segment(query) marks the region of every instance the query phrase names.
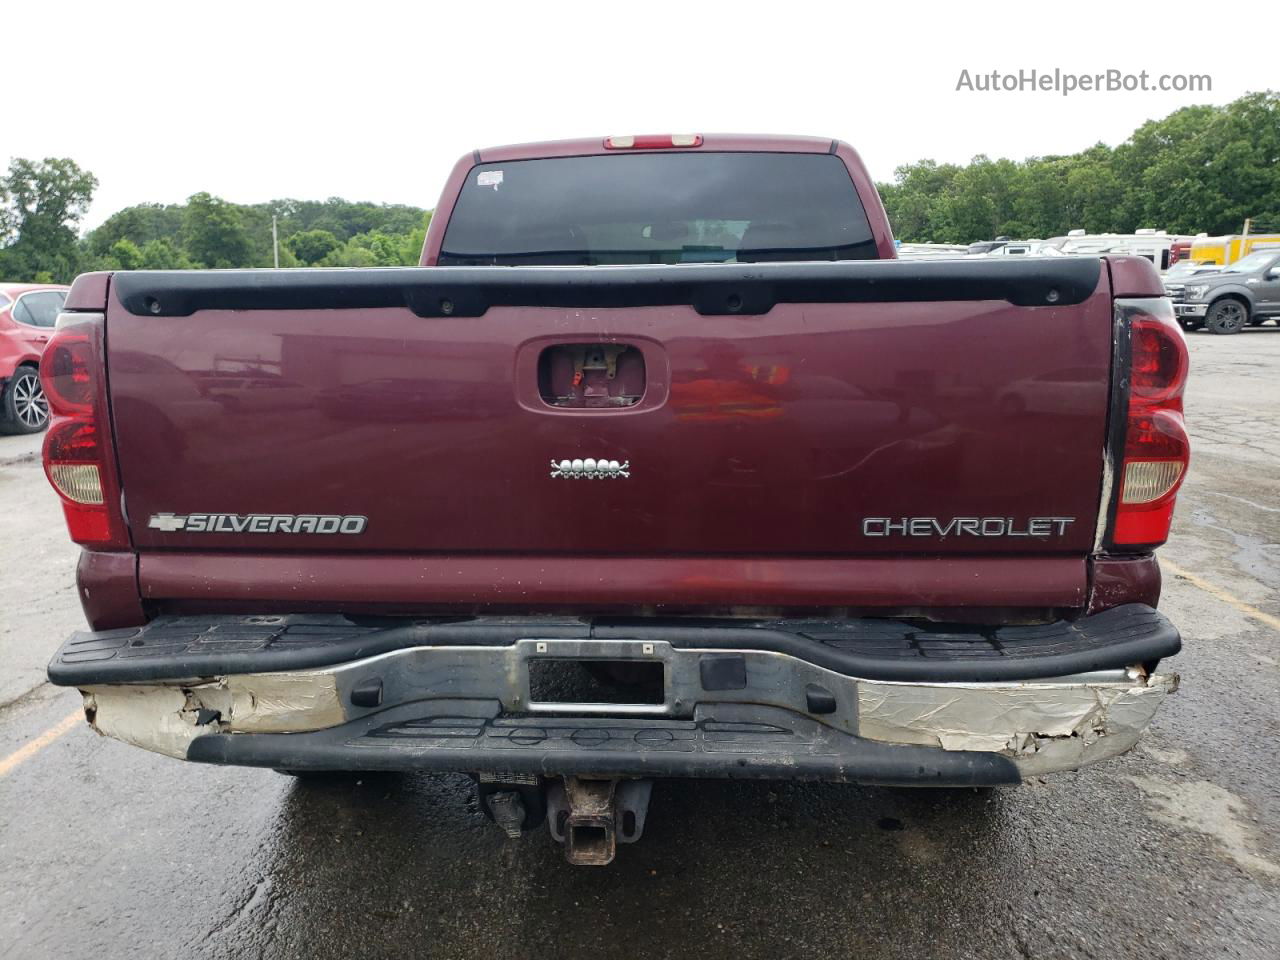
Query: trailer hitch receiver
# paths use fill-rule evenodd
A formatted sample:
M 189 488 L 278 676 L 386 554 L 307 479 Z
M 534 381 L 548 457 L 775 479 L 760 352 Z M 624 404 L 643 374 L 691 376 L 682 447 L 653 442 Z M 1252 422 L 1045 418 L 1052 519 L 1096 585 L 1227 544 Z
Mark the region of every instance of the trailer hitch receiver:
M 582 777 L 567 777 L 560 783 L 552 784 L 547 794 L 548 821 L 553 837 L 564 844 L 568 862 L 577 865 L 605 866 L 613 861 L 618 843 L 636 842 L 642 833 L 653 781 L 640 780 L 595 779 Z

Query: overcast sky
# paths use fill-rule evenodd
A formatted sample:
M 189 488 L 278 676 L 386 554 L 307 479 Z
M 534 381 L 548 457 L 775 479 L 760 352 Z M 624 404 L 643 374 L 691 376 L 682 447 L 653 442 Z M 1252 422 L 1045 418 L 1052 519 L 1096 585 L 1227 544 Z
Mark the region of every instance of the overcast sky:
M 7 4 L 3 19 L 6 97 L 0 129 L 0 163 L 11 157 L 71 156 L 101 182 L 86 226 L 134 202 L 176 202 L 201 189 L 238 202 L 330 197 L 433 206 L 453 161 L 478 146 L 529 140 L 639 132 L 777 132 L 837 137 L 855 144 L 877 179 L 890 179 L 895 166 L 925 157 L 962 163 L 978 152 L 1015 158 L 1076 151 L 1097 141 L 1118 144 L 1139 124 L 1190 103 L 1223 103 L 1277 81 L 1268 58 L 1241 55 L 1274 26 L 1275 3 L 1232 3 L 1221 21 L 1165 3 L 909 2 L 882 4 L 684 0 L 473 2 L 214 3 L 58 2 Z M 1030 69 L 1084 73 L 1108 70 L 1211 74 L 1210 93 L 956 92 L 959 74 Z

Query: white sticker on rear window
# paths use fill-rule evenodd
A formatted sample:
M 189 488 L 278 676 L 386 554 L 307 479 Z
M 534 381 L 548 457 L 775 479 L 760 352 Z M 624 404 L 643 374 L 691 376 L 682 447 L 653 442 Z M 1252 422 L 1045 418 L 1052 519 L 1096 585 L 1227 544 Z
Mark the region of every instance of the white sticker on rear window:
M 478 172 L 476 184 L 481 187 L 492 186 L 496 191 L 503 180 L 503 170 L 490 170 Z

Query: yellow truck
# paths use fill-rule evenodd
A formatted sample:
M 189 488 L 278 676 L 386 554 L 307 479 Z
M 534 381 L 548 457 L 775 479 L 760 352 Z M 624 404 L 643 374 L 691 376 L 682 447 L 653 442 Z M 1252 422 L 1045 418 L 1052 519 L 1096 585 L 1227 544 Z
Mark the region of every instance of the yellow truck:
M 1214 237 L 1198 237 L 1193 240 L 1189 258 L 1193 262 L 1205 262 L 1223 266 L 1231 264 L 1259 248 L 1280 247 L 1280 234 L 1274 233 L 1218 236 Z

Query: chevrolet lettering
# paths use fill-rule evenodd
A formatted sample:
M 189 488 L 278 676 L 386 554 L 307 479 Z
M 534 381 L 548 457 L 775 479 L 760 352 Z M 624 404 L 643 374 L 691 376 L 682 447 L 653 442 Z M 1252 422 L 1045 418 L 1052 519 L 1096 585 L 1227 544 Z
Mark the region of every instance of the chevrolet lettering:
M 1076 518 L 1064 517 L 1035 517 L 1024 520 L 1008 517 L 957 517 L 946 519 L 931 517 L 911 517 L 895 518 L 873 517 L 862 520 L 862 534 L 869 537 L 888 537 L 893 536 L 926 537 L 968 536 L 977 537 L 1040 537 L 1063 536 Z

